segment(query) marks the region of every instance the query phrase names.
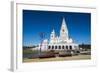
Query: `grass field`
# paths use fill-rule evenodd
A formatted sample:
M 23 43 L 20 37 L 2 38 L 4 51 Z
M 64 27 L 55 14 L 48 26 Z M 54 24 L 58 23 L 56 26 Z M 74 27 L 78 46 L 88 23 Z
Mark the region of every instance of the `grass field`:
M 91 59 L 91 55 L 78 55 L 76 56 L 63 57 L 59 57 L 51 58 L 47 58 L 39 59 L 41 58 L 31 59 L 23 59 L 24 64 L 25 63 L 32 62 L 40 62 L 53 61 L 62 61 L 75 60 L 82 60 Z

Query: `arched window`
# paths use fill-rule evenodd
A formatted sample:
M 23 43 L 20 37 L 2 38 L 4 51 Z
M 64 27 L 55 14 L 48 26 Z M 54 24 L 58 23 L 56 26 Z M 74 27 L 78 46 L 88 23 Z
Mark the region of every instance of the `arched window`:
M 64 32 L 65 32 L 64 28 L 63 31 Z
M 52 48 L 50 47 L 52 46 L 48 46 L 48 49 Z
M 72 46 L 69 46 L 70 50 L 72 50 Z
M 68 49 L 68 46 L 66 44 L 66 49 Z
M 52 46 L 52 49 L 54 49 L 54 46 Z
M 55 49 L 57 49 L 57 46 L 55 46 Z
M 64 46 L 62 46 L 62 49 L 64 49 Z
M 61 49 L 61 46 L 59 46 L 59 49 Z

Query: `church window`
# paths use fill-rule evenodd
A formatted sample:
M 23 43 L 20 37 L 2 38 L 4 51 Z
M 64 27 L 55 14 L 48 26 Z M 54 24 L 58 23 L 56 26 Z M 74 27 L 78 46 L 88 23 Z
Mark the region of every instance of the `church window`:
M 59 46 L 59 49 L 61 49 L 61 46 Z
M 57 46 L 55 46 L 55 49 L 57 49 Z
M 62 49 L 64 49 L 64 46 L 62 46 Z
M 54 49 L 54 46 L 52 46 L 52 49 Z
M 68 49 L 68 46 L 66 46 L 66 49 Z
M 64 28 L 63 31 L 64 33 Z
M 52 46 L 48 46 L 48 49 L 52 48 L 50 47 Z
M 70 50 L 72 50 L 72 46 L 69 46 Z

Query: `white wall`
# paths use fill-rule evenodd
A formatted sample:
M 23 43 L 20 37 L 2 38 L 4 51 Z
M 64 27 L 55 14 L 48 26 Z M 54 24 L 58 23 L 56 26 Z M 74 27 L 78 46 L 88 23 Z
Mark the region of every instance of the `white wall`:
M 10 28 L 11 30 L 10 23 L 10 17 L 11 19 L 10 12 L 10 0 L 0 0 L 0 73 L 10 73 L 9 69 L 10 67 L 10 43 L 11 42 L 10 39 L 11 41 L 10 36 Z M 100 20 L 99 22 L 100 16 L 100 9 L 99 9 L 100 7 L 99 2 L 100 4 L 99 0 L 30 0 L 31 1 L 32 1 L 37 4 L 48 4 L 52 5 L 50 4 L 57 5 L 61 5 L 76 6 L 83 6 L 87 7 L 89 6 L 93 7 L 97 7 L 98 11 L 97 9 L 98 13 L 98 26 L 97 24 L 94 34 L 95 32 L 95 41 L 97 42 L 96 49 L 98 49 L 98 52 L 97 52 L 99 62 L 100 61 L 100 57 L 99 59 L 100 54 L 99 52 L 99 54 L 98 53 L 99 51 L 100 52 L 100 47 L 99 45 L 100 41 L 100 32 L 99 34 L 100 28 Z M 77 68 L 68 68 L 52 70 L 51 69 L 49 70 L 35 70 L 31 73 L 35 72 L 33 73 L 64 73 L 62 72 L 67 73 L 99 73 L 100 64 L 98 63 L 98 67 L 85 67 L 79 68 L 81 67 Z M 29 1 L 29 0 L 25 0 L 28 1 Z M 28 73 L 30 72 L 25 72 Z

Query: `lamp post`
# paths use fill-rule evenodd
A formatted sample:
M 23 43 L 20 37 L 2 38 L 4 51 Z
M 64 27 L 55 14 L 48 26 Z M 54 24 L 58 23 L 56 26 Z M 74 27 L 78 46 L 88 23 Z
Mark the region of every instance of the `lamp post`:
M 41 40 L 40 43 L 40 48 L 39 55 L 41 55 L 41 51 L 43 40 L 45 36 L 44 32 L 40 32 L 42 33 L 39 33 L 40 39 Z

